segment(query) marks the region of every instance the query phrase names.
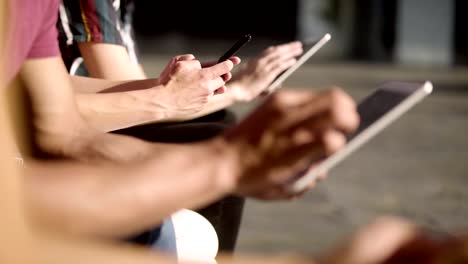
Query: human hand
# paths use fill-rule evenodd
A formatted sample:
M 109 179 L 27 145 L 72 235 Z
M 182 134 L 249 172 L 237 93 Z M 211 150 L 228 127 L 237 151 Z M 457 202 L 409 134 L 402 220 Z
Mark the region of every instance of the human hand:
M 227 59 L 233 62 L 234 66 L 240 64 L 241 60 L 239 57 L 235 56 L 234 56 Z M 212 62 L 208 62 L 202 63 L 202 67 L 205 68 L 213 66 L 219 63 L 220 62 L 214 61 L 210 61 Z M 224 75 L 223 74 L 223 79 L 227 82 L 232 79 L 232 74 L 233 73 L 229 72 Z M 226 88 L 224 85 L 224 87 L 217 89 L 214 94 L 221 94 L 226 92 Z
M 345 133 L 350 133 L 358 127 L 359 119 L 355 104 L 347 94 L 338 89 L 332 89 L 327 91 L 319 93 L 303 90 L 287 90 L 279 91 L 271 95 L 259 108 L 240 124 L 230 130 L 224 135 L 227 141 L 232 143 L 234 147 L 239 149 L 239 166 L 240 170 L 236 193 L 261 199 L 287 199 L 294 196 L 285 187 L 289 180 L 299 172 L 305 169 L 315 162 L 335 152 L 346 143 Z
M 278 75 L 293 65 L 296 61 L 296 57 L 302 54 L 303 51 L 301 42 L 296 41 L 281 45 L 269 47 L 258 56 L 247 63 L 239 72 L 235 73 L 232 79 L 228 84 L 228 90 L 236 101 L 251 101 L 263 92 L 275 79 Z
M 159 83 L 165 86 L 165 88 L 158 90 L 166 95 L 159 98 L 166 98 L 161 103 L 167 107 L 171 117 L 180 117 L 198 112 L 208 103 L 209 97 L 218 92 L 225 90 L 225 84 L 231 77 L 230 71 L 240 62 L 240 59 L 229 60 L 207 67 L 203 68 L 200 62 L 191 54 L 187 54 L 173 57 L 159 76 Z
M 318 258 L 322 264 L 405 264 L 422 263 L 426 264 L 435 263 L 446 264 L 467 263 L 468 259 L 468 239 L 460 237 L 449 237 L 434 239 L 426 232 L 407 221 L 394 217 L 381 217 L 373 223 L 359 230 L 349 239 L 334 249 Z

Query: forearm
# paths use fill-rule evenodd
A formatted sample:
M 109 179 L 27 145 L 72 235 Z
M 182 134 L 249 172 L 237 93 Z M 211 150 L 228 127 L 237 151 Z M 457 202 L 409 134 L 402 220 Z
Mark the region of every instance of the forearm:
M 129 91 L 146 89 L 155 86 L 159 85 L 158 79 L 155 78 L 151 79 L 139 80 L 136 78 L 132 80 L 116 80 L 100 79 L 87 77 L 75 76 L 71 75 L 70 77 L 75 93 L 101 93 L 112 92 Z
M 91 77 L 110 80 L 136 80 L 147 79 L 146 75 L 142 67 L 132 60 L 131 59 L 125 47 L 121 45 L 117 45 L 105 43 L 87 42 L 79 42 L 78 46 L 89 74 Z
M 38 115 L 34 117 L 35 129 L 35 142 L 40 151 L 45 154 L 56 157 L 62 157 L 85 161 L 110 162 L 124 162 L 144 159 L 157 147 L 165 150 L 169 144 L 154 144 L 132 137 L 102 132 L 94 128 L 79 115 L 75 114 L 71 114 L 66 116 L 56 116 L 50 114 L 48 115 Z
M 68 263 L 72 264 L 85 263 L 93 264 L 98 263 L 127 264 L 131 263 L 140 264 L 196 264 L 192 262 L 181 262 L 174 257 L 164 254 L 157 253 L 149 248 L 135 247 L 135 245 L 110 242 L 108 243 L 86 239 L 71 238 L 62 234 L 59 236 L 51 236 L 50 232 L 45 232 L 35 232 L 35 243 L 33 248 L 28 245 L 21 244 L 21 250 L 27 250 L 29 254 L 14 254 L 17 261 L 5 263 Z M 27 261 L 22 260 L 26 257 Z
M 167 120 L 171 113 L 169 107 L 163 101 L 152 98 L 156 96 L 153 89 L 148 89 L 139 91 L 110 93 L 88 94 L 77 94 L 77 103 L 80 111 L 89 124 L 101 131 L 111 131 L 142 124 Z
M 117 85 L 119 85 L 129 81 L 113 80 L 108 80 L 86 77 L 70 75 L 70 79 L 72 83 L 75 93 L 97 93 Z
M 86 86 L 86 82 L 91 84 L 86 87 L 95 87 L 89 90 L 98 91 L 100 93 L 76 93 L 76 100 L 80 111 L 86 120 L 94 127 L 102 131 L 110 131 L 141 124 L 166 120 L 171 113 L 170 105 L 165 102 L 162 93 L 163 86 L 159 85 L 157 79 L 153 79 L 134 81 L 125 81 L 123 82 L 100 80 L 78 77 L 72 77 L 75 85 Z M 117 85 L 103 89 L 106 83 Z M 96 89 L 99 85 L 100 89 Z
M 94 127 L 102 131 L 110 131 L 147 123 L 184 121 L 194 119 L 220 110 L 232 105 L 235 101 L 232 95 L 229 91 L 223 94 L 216 95 L 212 96 L 202 110 L 194 113 L 186 114 L 180 114 L 175 107 L 171 105 L 172 99 L 170 94 L 163 91 L 164 88 L 161 86 L 148 89 L 125 92 L 121 92 L 90 94 L 77 94 L 77 101 L 78 106 L 85 119 Z
M 211 96 L 208 101 L 208 102 L 203 108 L 203 109 L 197 112 L 180 116 L 177 116 L 173 118 L 168 118 L 163 121 L 170 122 L 177 122 L 190 120 L 198 118 L 215 112 L 226 108 L 230 106 L 236 102 L 236 101 L 232 95 L 229 90 L 225 93 Z
M 198 264 L 203 263 L 199 260 L 182 260 L 166 254 L 160 254 L 151 249 L 138 247 L 103 243 L 102 241 L 85 241 L 65 239 L 61 237 L 52 237 L 48 234 L 40 234 L 36 240 L 35 248 L 28 249 L 28 253 L 34 257 L 28 259 L 34 259 L 35 262 L 29 261 L 24 263 L 101 263 L 124 264 L 132 263 L 137 264 Z M 237 254 L 234 256 L 228 254 L 218 255 L 215 263 L 222 264 L 316 264 L 320 263 L 324 264 L 327 262 L 318 262 L 314 261 L 313 257 L 294 254 L 284 254 L 264 255 L 241 255 Z M 15 260 L 19 258 L 23 260 L 17 253 Z M 24 262 L 14 262 L 18 264 Z
M 166 217 L 180 208 L 196 208 L 218 199 L 232 190 L 236 172 L 235 160 L 216 142 L 208 148 L 200 145 L 175 147 L 168 151 L 158 151 L 157 156 L 146 161 L 117 166 L 104 165 L 98 166 L 88 166 L 69 163 L 27 163 L 26 185 L 29 196 L 28 202 L 35 216 L 48 226 L 62 229 L 76 234 L 106 237 L 126 237 L 156 226 Z

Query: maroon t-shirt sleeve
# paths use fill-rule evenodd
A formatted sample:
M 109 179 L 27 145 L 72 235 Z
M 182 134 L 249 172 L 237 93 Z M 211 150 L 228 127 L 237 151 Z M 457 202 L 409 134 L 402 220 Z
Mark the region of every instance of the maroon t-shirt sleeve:
M 44 9 L 44 14 L 41 27 L 32 47 L 29 52 L 27 58 L 39 58 L 60 56 L 60 52 L 58 42 L 58 33 L 56 25 L 58 17 L 58 11 L 59 1 L 55 0 L 52 0 L 50 5 L 45 11 Z

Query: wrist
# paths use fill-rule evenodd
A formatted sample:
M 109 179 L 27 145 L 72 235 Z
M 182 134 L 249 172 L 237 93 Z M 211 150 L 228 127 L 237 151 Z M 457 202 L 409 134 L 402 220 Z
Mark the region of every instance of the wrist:
M 239 79 L 238 79 L 229 84 L 231 95 L 234 104 L 235 103 L 250 102 L 254 97 L 250 91 L 249 89 L 253 88 L 252 87 L 247 80 Z
M 237 80 L 229 83 L 227 87 L 228 95 L 232 103 L 245 102 L 248 100 L 245 100 L 240 92 L 241 90 L 242 92 L 242 85 L 239 80 L 238 82 Z
M 230 142 L 222 137 L 218 137 L 208 142 L 210 150 L 210 158 L 216 166 L 216 171 L 213 173 L 214 179 L 211 181 L 216 183 L 217 189 L 223 190 L 226 193 L 230 193 L 234 192 L 237 187 L 239 179 L 241 178 L 241 149 L 237 145 Z
M 142 113 L 146 113 L 147 122 L 153 122 L 162 121 L 174 118 L 175 114 L 172 108 L 171 109 L 169 104 L 163 102 L 167 102 L 167 96 L 168 96 L 165 92 L 165 88 L 163 85 L 157 84 L 148 89 L 137 91 L 133 94 L 129 95 L 129 99 L 132 103 L 136 103 L 141 110 Z

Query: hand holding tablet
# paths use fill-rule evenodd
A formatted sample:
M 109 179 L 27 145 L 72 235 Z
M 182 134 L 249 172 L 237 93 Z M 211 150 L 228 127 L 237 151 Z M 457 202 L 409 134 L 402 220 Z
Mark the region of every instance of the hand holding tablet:
M 320 49 L 331 39 L 331 35 L 327 32 L 320 40 L 316 42 L 308 43 L 310 42 L 303 43 L 303 48 L 305 52 L 297 58 L 297 62 L 295 64 L 279 75 L 277 77 L 267 88 L 265 91 L 269 92 L 273 92 L 275 89 L 279 88 L 281 84 L 301 66 L 312 56 Z
M 320 162 L 312 169 L 308 168 L 304 170 L 285 183 L 284 188 L 291 194 L 300 192 L 304 190 L 322 174 L 332 168 L 368 141 L 432 92 L 432 85 L 430 82 L 420 83 L 389 82 L 379 85 L 377 89 L 358 105 L 356 114 L 360 116 L 361 122 L 356 132 L 346 137 L 346 145 L 338 151 L 322 160 L 317 157 L 309 159 L 312 162 Z M 326 34 L 317 42 L 311 46 L 304 48 L 305 52 L 298 58 L 295 64 L 282 73 L 272 82 L 267 87 L 266 91 L 273 91 L 280 87 L 281 83 L 285 80 L 331 39 L 330 35 Z M 254 113 L 246 119 L 256 120 L 253 124 L 260 125 L 263 118 L 259 118 L 258 113 Z M 291 157 L 285 156 L 284 159 L 291 159 Z M 274 122 L 280 123 L 280 119 Z M 297 168 L 296 170 L 291 173 L 297 173 Z M 245 128 L 248 131 L 253 129 Z
M 293 193 L 301 192 L 320 175 L 324 173 L 333 167 L 361 146 L 419 102 L 432 92 L 432 83 L 426 82 L 422 84 L 398 82 L 387 82 L 378 87 L 375 91 L 359 104 L 358 110 L 361 120 L 360 126 L 357 131 L 348 137 L 346 146 L 341 150 L 327 158 L 312 169 L 308 169 L 296 176 L 288 188 Z M 306 52 L 301 55 L 295 64 L 276 78 L 269 86 L 266 90 L 271 92 L 280 87 L 281 83 L 283 82 L 313 55 L 331 39 L 331 34 L 325 34 L 319 41 L 308 47 Z
M 312 169 L 308 169 L 296 176 L 287 188 L 293 193 L 301 192 L 303 190 L 321 174 L 326 172 L 335 166 L 372 138 L 422 100 L 432 92 L 433 87 L 431 82 L 422 83 L 388 82 L 381 85 L 358 105 L 358 112 L 361 120 L 357 131 L 347 137 L 347 144 L 340 150 L 322 161 Z

